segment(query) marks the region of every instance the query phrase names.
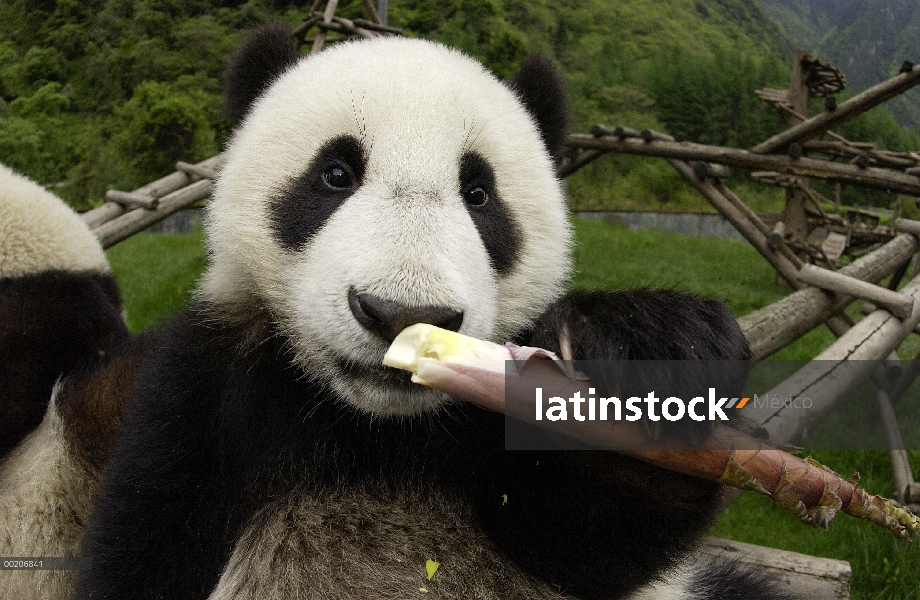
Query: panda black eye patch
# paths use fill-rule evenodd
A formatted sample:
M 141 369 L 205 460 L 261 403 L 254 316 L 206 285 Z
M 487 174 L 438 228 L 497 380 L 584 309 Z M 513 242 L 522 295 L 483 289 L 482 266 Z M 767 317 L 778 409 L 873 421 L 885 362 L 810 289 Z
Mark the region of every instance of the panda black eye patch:
M 500 274 L 506 274 L 513 266 L 516 261 L 520 242 L 519 230 L 497 193 L 494 171 L 486 159 L 476 152 L 468 152 L 460 159 L 459 180 L 461 197 L 485 247 L 493 268 Z
M 285 184 L 274 197 L 270 205 L 273 234 L 284 249 L 295 251 L 303 248 L 342 203 L 362 186 L 366 160 L 366 154 L 361 142 L 351 135 L 330 139 L 318 151 L 305 172 Z

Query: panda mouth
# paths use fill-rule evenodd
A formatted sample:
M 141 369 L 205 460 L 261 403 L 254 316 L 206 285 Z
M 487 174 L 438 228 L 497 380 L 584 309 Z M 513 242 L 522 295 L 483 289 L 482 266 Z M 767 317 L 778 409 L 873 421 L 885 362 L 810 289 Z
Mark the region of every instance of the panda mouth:
M 408 391 L 417 388 L 418 384 L 413 383 L 409 372 L 382 365 L 360 363 L 337 356 L 335 363 L 340 373 L 346 378 L 353 380 L 359 380 L 381 388 L 400 388 Z

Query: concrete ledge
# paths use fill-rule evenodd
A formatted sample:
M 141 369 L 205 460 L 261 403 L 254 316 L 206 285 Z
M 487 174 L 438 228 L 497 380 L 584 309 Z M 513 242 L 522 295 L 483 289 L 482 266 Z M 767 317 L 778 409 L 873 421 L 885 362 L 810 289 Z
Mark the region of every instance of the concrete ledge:
M 573 214 L 583 218 L 602 220 L 634 229 L 655 229 L 680 233 L 686 235 L 697 237 L 744 239 L 738 230 L 720 214 L 631 212 L 591 211 L 577 211 Z

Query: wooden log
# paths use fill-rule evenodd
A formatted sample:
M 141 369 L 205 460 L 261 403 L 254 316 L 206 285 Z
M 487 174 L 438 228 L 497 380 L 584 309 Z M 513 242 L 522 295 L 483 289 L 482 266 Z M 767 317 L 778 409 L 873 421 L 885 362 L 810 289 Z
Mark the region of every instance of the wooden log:
M 370 30 L 399 35 L 402 34 L 402 28 L 385 25 L 384 24 L 370 21 L 363 19 L 357 18 L 352 21 L 357 26 Z
M 602 155 L 606 153 L 599 150 L 585 150 L 572 160 L 559 165 L 556 174 L 557 178 L 563 178 L 570 175 Z
M 377 35 L 365 29 L 356 27 L 350 20 L 339 17 L 334 17 L 332 21 L 328 22 L 323 22 L 317 23 L 317 27 L 324 31 L 330 30 L 345 34 L 349 34 L 369 39 L 376 37 Z
M 839 104 L 835 111 L 825 111 L 798 124 L 752 148 L 753 152 L 766 154 L 778 151 L 794 142 L 803 142 L 839 125 L 875 106 L 906 91 L 920 82 L 920 67 L 913 68 L 866 90 Z
M 659 141 L 672 142 L 676 141 L 674 137 L 668 134 L 649 129 L 645 129 L 640 132 L 640 137 L 646 142 Z
M 323 12 L 323 19 L 317 24 L 330 24 L 335 13 L 339 0 L 328 0 L 327 4 Z M 320 50 L 326 41 L 326 30 L 321 28 L 315 37 L 309 54 L 314 54 Z
M 214 168 L 187 163 L 179 160 L 175 165 L 176 171 L 181 171 L 195 178 L 210 179 L 217 179 L 217 170 Z
M 746 169 L 773 171 L 805 177 L 811 177 L 893 191 L 920 197 L 920 179 L 903 173 L 875 167 L 863 169 L 856 166 L 807 157 L 795 159 L 785 155 L 767 154 L 758 154 L 742 149 L 658 140 L 643 141 L 630 138 L 620 139 L 610 136 L 596 137 L 586 134 L 571 134 L 567 141 L 568 145 L 586 149 L 590 148 L 689 161 L 703 161 L 723 164 Z
M 895 219 L 894 226 L 895 230 L 899 232 L 905 232 L 916 236 L 920 236 L 920 221 L 918 221 L 902 218 Z
M 590 132 L 592 136 L 599 137 L 605 135 L 616 135 L 617 128 L 614 128 L 606 125 L 600 124 L 595 124 L 590 127 Z
M 176 212 L 208 196 L 212 188 L 212 182 L 208 179 L 204 179 L 184 187 L 161 198 L 159 205 L 156 210 L 149 210 L 141 208 L 130 211 L 96 228 L 93 232 L 104 248 L 108 248 Z
M 155 209 L 160 201 L 156 198 L 131 192 L 125 192 L 117 190 L 108 190 L 105 195 L 106 202 L 115 202 L 129 208 L 133 208 L 140 207 L 148 209 Z
M 915 176 L 920 176 L 920 167 L 912 167 L 905 170 L 905 173 Z
M 296 41 L 297 39 L 302 41 L 308 31 L 322 18 L 320 14 L 312 14 L 291 32 Z
M 179 189 L 191 183 L 193 179 L 186 173 L 178 171 L 135 189 L 130 193 L 156 198 L 160 198 Z M 126 213 L 125 207 L 115 202 L 107 202 L 100 206 L 85 212 L 80 216 L 91 229 L 95 229 L 105 223 Z M 219 154 L 197 164 L 198 167 L 214 169 L 218 169 L 224 160 L 223 154 Z
M 876 392 L 876 399 L 891 461 L 895 488 L 895 499 L 904 504 L 910 502 L 911 488 L 915 484 L 907 454 L 899 428 L 897 419 L 889 395 L 884 389 L 878 388 Z
M 754 211 L 749 208 L 739 197 L 720 181 L 714 182 L 714 187 L 728 199 L 732 202 L 735 207 L 740 211 L 768 237 L 772 231 Z M 785 244 L 779 247 L 779 251 L 792 263 L 795 268 L 799 268 L 804 262 Z
M 846 295 L 833 297 L 814 287 L 809 287 L 798 291 L 768 306 L 738 318 L 738 323 L 750 346 L 755 358 L 764 358 L 789 344 L 819 325 L 852 301 L 852 297 Z M 910 260 L 920 247 L 915 236 L 901 234 L 877 250 L 842 268 L 838 272 L 860 280 L 876 283 Z
M 690 163 L 691 166 L 694 172 L 699 178 L 703 179 L 708 177 L 716 179 L 727 178 L 731 177 L 731 171 L 729 167 L 720 164 L 696 161 Z
M 363 0 L 364 7 L 370 16 L 374 24 L 381 24 L 381 19 L 376 8 L 371 0 Z
M 840 273 L 809 264 L 805 264 L 800 268 L 799 279 L 809 284 L 823 289 L 853 296 L 872 302 L 877 305 L 885 308 L 894 315 L 903 319 L 910 316 L 915 301 L 909 296 L 841 274 Z
M 770 249 L 767 240 L 767 234 L 760 229 L 753 221 L 728 198 L 708 180 L 700 180 L 695 174 L 689 164 L 683 161 L 668 158 L 669 163 L 709 201 L 713 204 L 720 213 L 766 258 L 782 277 L 791 283 L 796 282 L 798 271 L 795 265 L 784 256 Z
M 781 221 L 777 221 L 768 237 L 768 244 L 774 251 L 784 243 L 785 229 L 785 224 Z
M 722 563 L 737 562 L 757 573 L 761 573 L 791 597 L 806 598 L 810 600 L 850 600 L 849 587 L 852 571 L 849 563 L 841 560 L 822 558 L 784 550 L 779 550 L 736 541 L 710 537 L 704 540 L 701 552 L 702 557 Z
M 629 137 L 637 138 L 640 137 L 640 131 L 635 129 L 624 126 L 617 126 L 614 131 L 614 135 L 619 138 L 622 139 Z
M 791 377 L 767 392 L 768 396 L 811 398 L 813 403 L 809 410 L 800 410 L 793 407 L 772 408 L 768 404 L 752 406 L 747 415 L 765 427 L 772 442 L 797 444 L 805 432 L 812 429 L 832 411 L 852 388 L 871 375 L 879 361 L 888 357 L 920 322 L 920 310 L 915 309 L 903 322 L 885 310 L 876 311 L 858 323 Z M 920 278 L 915 278 L 902 290 L 920 304 Z
M 835 156 L 852 158 L 861 155 L 867 155 L 873 162 L 882 166 L 901 169 L 906 169 L 917 165 L 917 161 L 873 148 L 865 148 L 866 144 L 851 142 L 826 141 L 822 140 L 811 140 L 802 144 L 803 149 L 810 152 L 818 152 Z M 869 145 L 876 146 L 874 143 Z

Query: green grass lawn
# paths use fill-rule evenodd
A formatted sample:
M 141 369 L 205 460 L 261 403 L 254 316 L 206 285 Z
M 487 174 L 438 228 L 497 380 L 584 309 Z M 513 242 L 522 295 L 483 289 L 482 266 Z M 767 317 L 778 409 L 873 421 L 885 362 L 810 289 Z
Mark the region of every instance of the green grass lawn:
M 671 287 L 726 301 L 737 317 L 771 303 L 791 292 L 774 285 L 774 272 L 753 248 L 740 241 L 700 239 L 659 231 L 633 231 L 604 222 L 574 219 L 578 241 L 573 286 L 588 288 Z M 728 508 L 713 531 L 714 535 L 813 555 L 848 560 L 854 568 L 851 589 L 853 599 L 920 600 L 920 540 L 905 544 L 874 525 L 841 514 L 826 532 L 810 528 L 784 513 L 768 498 L 748 493 Z M 178 235 L 140 234 L 110 249 L 107 253 L 122 287 L 131 330 L 136 333 L 156 324 L 183 305 L 205 265 L 202 232 Z M 862 473 L 861 485 L 869 491 L 889 497 L 893 495 L 892 473 L 886 451 L 815 451 L 812 456 L 842 474 Z M 806 359 L 814 356 L 835 339 L 823 325 L 774 357 L 789 359 Z M 920 479 L 920 451 L 910 452 L 915 479 Z

